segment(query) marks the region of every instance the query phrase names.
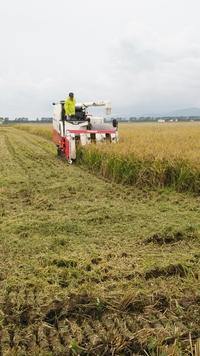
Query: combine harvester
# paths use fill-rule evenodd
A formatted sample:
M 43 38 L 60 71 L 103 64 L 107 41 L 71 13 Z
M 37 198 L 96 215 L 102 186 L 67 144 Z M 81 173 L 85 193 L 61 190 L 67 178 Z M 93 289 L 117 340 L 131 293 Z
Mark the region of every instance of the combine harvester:
M 113 120 L 112 123 L 104 123 L 104 117 L 97 117 L 92 115 L 88 113 L 88 107 L 106 107 L 106 115 L 111 115 L 111 106 L 110 102 L 106 101 L 101 101 L 81 103 L 77 103 L 75 109 L 75 117 L 70 121 L 66 120 L 64 109 L 64 101 L 60 101 L 59 103 L 53 103 L 54 107 L 53 124 L 53 140 L 57 147 L 57 151 L 59 156 L 65 156 L 70 165 L 76 158 L 77 148 L 79 145 L 83 146 L 91 143 L 104 142 L 108 142 L 113 143 L 118 141 L 118 123 L 116 119 Z

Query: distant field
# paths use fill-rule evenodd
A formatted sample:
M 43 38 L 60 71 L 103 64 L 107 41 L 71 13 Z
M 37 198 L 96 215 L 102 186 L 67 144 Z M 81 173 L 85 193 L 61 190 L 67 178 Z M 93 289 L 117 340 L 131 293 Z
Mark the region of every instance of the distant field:
M 142 190 L 129 185 L 116 184 L 107 180 L 100 179 L 77 165 L 68 166 L 65 161 L 57 158 L 55 148 L 49 139 L 51 128 L 46 126 L 21 126 L 22 130 L 11 127 L 0 127 L 0 341 L 0 355 L 18 356 L 33 355 L 49 356 L 138 355 L 178 356 L 199 355 L 200 347 L 200 276 L 199 272 L 200 242 L 200 201 L 198 196 L 166 190 Z M 133 138 L 143 131 L 143 127 L 132 125 Z M 129 128 L 124 126 L 120 128 L 122 139 Z M 152 132 L 152 127 L 144 126 L 144 130 Z
M 182 123 L 144 124 L 119 124 L 119 134 L 120 140 L 118 144 L 114 145 L 92 145 L 82 150 L 79 156 L 79 163 L 83 164 L 90 170 L 114 181 L 143 187 L 157 188 L 158 187 L 169 187 L 179 191 L 190 191 L 200 193 L 200 123 Z M 46 138 L 51 138 L 51 125 L 21 125 L 18 127 Z

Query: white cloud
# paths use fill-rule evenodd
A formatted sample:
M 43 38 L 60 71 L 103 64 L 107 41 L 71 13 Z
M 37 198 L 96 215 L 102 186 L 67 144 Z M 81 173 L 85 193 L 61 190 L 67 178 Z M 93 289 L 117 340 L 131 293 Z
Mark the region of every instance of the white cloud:
M 115 108 L 125 111 L 131 106 L 133 111 L 144 112 L 169 111 L 175 108 L 200 105 L 199 93 L 200 79 L 200 35 L 198 21 L 200 6 L 198 0 L 161 0 L 127 0 L 123 2 L 116 0 L 75 0 L 71 2 L 67 0 L 38 0 L 32 1 L 20 0 L 16 2 L 8 0 L 0 3 L 1 20 L 0 25 L 0 46 L 1 50 L 0 61 L 0 114 L 13 116 L 22 115 L 38 116 L 51 114 L 51 102 L 65 97 L 70 89 L 75 91 L 78 100 L 86 100 L 96 98 L 108 98 L 112 100 Z
M 165 110 L 170 110 L 167 108 L 200 105 L 199 94 L 198 92 L 200 84 L 200 38 L 195 38 L 196 32 L 194 28 L 188 27 L 183 30 L 178 27 L 176 33 L 164 33 L 156 31 L 149 26 L 135 22 L 129 24 L 124 32 L 115 45 L 110 68 L 112 75 L 112 82 L 115 89 L 115 95 L 118 95 L 118 100 L 127 101 L 129 105 L 143 107 L 143 111 L 154 110 L 154 111 Z

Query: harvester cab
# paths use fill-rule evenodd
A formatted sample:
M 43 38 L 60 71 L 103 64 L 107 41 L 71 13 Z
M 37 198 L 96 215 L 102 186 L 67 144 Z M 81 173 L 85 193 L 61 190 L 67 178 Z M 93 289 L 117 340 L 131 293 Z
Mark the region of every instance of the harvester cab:
M 67 120 L 65 115 L 64 106 L 64 100 L 57 103 L 53 103 L 54 107 L 53 120 L 53 140 L 57 147 L 57 151 L 59 156 L 61 155 L 65 156 L 70 165 L 76 158 L 78 144 L 79 145 L 83 146 L 91 143 L 106 142 L 114 143 L 118 141 L 118 124 L 116 119 L 109 123 L 105 122 L 104 116 L 94 116 L 89 113 L 88 110 L 89 107 L 105 107 L 106 111 L 106 115 L 111 115 L 111 105 L 109 101 L 100 101 L 81 103 L 77 103 L 75 109 L 75 115 L 71 121 Z

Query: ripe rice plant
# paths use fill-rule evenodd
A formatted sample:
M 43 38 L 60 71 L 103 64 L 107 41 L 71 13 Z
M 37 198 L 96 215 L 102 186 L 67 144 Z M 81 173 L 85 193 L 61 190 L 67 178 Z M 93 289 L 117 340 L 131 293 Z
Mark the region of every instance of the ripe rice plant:
M 200 124 L 189 124 L 185 123 L 183 124 L 168 124 L 164 125 L 152 124 L 137 124 L 139 125 L 127 124 L 121 125 L 119 129 L 120 141 L 118 144 L 96 145 L 91 145 L 80 149 L 79 156 L 79 162 L 87 166 L 90 170 L 118 183 L 135 185 L 139 187 L 146 187 L 155 188 L 170 187 L 179 191 L 190 191 L 200 193 Z
M 135 185 L 139 187 L 147 186 L 153 188 L 157 187 L 161 188 L 167 186 L 177 190 L 178 191 L 190 191 L 198 193 L 200 192 L 200 172 L 197 167 L 192 166 L 190 162 L 182 159 L 177 160 L 157 159 L 158 160 L 146 158 L 142 159 L 132 154 L 127 157 L 120 154 L 108 152 L 104 152 L 101 147 L 92 145 L 92 146 L 85 148 L 81 148 L 79 155 L 79 162 L 89 168 L 92 172 L 99 173 L 104 177 L 119 183 Z

